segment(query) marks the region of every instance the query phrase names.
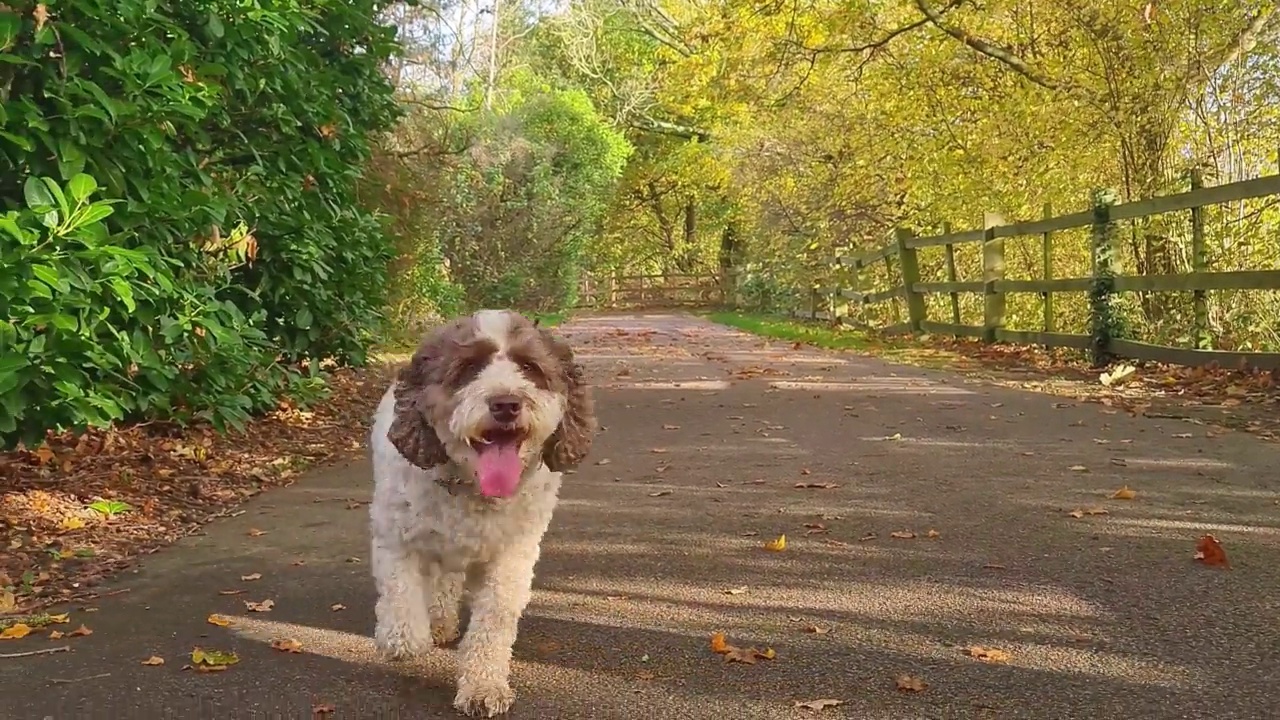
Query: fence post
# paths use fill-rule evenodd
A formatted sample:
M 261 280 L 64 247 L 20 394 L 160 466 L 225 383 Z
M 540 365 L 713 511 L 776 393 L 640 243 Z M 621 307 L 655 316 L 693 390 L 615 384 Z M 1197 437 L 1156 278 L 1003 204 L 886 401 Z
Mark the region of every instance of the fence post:
M 984 213 L 983 225 L 984 233 L 982 263 L 983 267 L 984 303 L 983 342 L 992 343 L 997 340 L 997 331 L 1004 326 L 1006 303 L 1006 295 L 996 289 L 996 283 L 1005 279 L 1004 239 L 995 237 L 994 229 L 1005 222 L 1000 215 L 993 213 Z
M 1091 356 L 1094 367 L 1103 367 L 1111 361 L 1111 340 L 1119 334 L 1119 320 L 1114 300 L 1115 254 L 1115 223 L 1111 219 L 1111 207 L 1115 204 L 1116 194 L 1112 189 L 1101 188 L 1093 190 L 1092 197 L 1093 221 L 1091 228 L 1091 239 L 1093 266 L 1093 275 L 1090 293 L 1090 316 Z
M 922 324 L 926 319 L 926 307 L 924 295 L 913 288 L 920 280 L 917 249 L 909 246 L 909 240 L 915 236 L 910 229 L 898 227 L 895 230 L 895 238 L 899 260 L 899 265 L 903 283 L 903 295 L 908 313 L 908 325 L 912 332 L 922 332 Z
M 1191 207 L 1192 241 L 1192 257 L 1193 273 L 1207 272 L 1207 251 L 1205 239 L 1203 210 L 1202 206 Z M 1195 324 L 1193 338 L 1194 348 L 1204 350 L 1211 349 L 1212 345 L 1208 330 L 1208 304 L 1205 290 L 1193 290 L 1194 318 Z M 1190 189 L 1194 191 L 1204 187 L 1201 168 L 1192 168 L 1190 179 Z
M 950 223 L 943 222 L 942 231 L 947 240 L 945 247 L 945 265 L 947 282 L 952 283 L 957 282 L 957 275 L 954 245 L 950 242 L 951 230 Z M 952 323 L 956 325 L 961 324 L 961 315 L 958 292 L 949 292 L 951 309 Z
M 1052 231 L 1046 231 L 1042 237 L 1042 257 L 1043 279 L 1049 281 L 1053 279 L 1054 272 L 1053 267 L 1053 256 Z M 1053 301 L 1053 293 L 1047 290 L 1042 292 L 1043 314 L 1043 328 L 1045 332 L 1055 332 L 1055 323 Z M 1043 219 L 1048 220 L 1053 217 L 1052 203 L 1045 202 L 1043 209 Z

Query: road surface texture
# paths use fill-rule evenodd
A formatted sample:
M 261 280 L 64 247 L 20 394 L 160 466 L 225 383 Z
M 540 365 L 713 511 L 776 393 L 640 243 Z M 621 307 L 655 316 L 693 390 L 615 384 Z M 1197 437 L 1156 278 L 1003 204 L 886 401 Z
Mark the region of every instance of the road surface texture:
M 519 695 L 510 719 L 769 720 L 806 717 L 905 720 L 920 718 L 1241 719 L 1280 716 L 1280 508 L 1276 491 L 1280 446 L 1176 420 L 1157 420 L 870 359 L 769 342 L 680 314 L 582 318 L 562 328 L 591 368 L 604 430 L 589 462 L 566 482 L 515 650 L 513 682 Z M 374 589 L 367 568 L 368 461 L 361 458 L 252 501 L 243 513 L 150 558 L 92 612 L 72 607 L 70 629 L 86 623 L 94 634 L 70 639 L 73 652 L 0 660 L 0 714 L 5 718 L 310 718 L 315 706 L 333 706 L 332 718 L 452 718 L 453 654 L 443 649 L 417 665 L 384 664 L 372 647 Z M 727 662 L 708 648 L 713 631 L 724 631 L 730 644 L 773 648 L 777 656 L 751 665 Z M 182 670 L 196 646 L 237 652 L 241 662 L 223 673 Z M 1230 570 L 1194 562 L 1196 540 L 1214 532 L 1230 554 Z M 300 655 L 270 649 L 278 636 L 302 641 Z M 1004 663 L 974 658 L 973 645 L 1008 653 Z M 922 693 L 898 690 L 900 674 L 928 683 Z M 796 701 L 843 700 L 820 711 L 797 708 Z M 244 601 L 274 600 L 270 612 L 246 612 Z M 226 629 L 205 622 L 211 612 L 236 618 Z M 1132 501 L 1107 499 L 1123 485 L 1138 492 Z M 788 542 L 780 553 L 762 547 L 782 533 Z M 5 644 L 0 651 L 32 649 L 30 638 Z M 1069 511 L 1095 507 L 1109 513 L 1072 517 Z M 161 667 L 140 664 L 152 654 L 166 659 Z

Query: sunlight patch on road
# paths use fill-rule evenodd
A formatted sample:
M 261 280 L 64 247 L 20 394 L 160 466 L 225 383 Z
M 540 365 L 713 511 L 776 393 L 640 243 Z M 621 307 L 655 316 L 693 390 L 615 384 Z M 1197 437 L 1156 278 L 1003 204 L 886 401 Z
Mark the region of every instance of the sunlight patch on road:
M 786 390 L 871 392 L 925 395 L 976 395 L 971 390 L 939 384 L 908 383 L 904 382 L 873 379 L 869 380 L 841 381 L 772 381 L 769 387 Z
M 728 381 L 718 380 L 689 380 L 685 381 L 661 381 L 639 382 L 616 382 L 606 383 L 601 386 L 613 389 L 665 390 L 696 390 L 719 391 L 728 389 L 731 385 Z

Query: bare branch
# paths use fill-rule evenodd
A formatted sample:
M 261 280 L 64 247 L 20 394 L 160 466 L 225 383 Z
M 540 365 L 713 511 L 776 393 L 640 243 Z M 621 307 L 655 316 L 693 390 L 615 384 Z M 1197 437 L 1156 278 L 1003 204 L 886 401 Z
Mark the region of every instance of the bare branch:
M 1258 11 L 1232 40 L 1216 52 L 1210 54 L 1200 62 L 1199 82 L 1207 82 L 1212 74 L 1221 68 L 1233 63 L 1242 56 L 1248 54 L 1257 44 L 1265 33 L 1277 18 L 1277 8 L 1274 6 Z

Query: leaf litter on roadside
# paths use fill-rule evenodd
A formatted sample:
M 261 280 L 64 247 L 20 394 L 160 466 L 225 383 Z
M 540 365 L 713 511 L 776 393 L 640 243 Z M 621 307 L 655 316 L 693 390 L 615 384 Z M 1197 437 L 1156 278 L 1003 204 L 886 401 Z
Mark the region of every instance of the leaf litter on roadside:
M 192 651 L 190 656 L 191 662 L 190 667 L 200 672 L 215 672 L 224 671 L 240 661 L 236 653 L 227 651 L 208 650 L 196 646 Z
M 288 653 L 302 653 L 302 645 L 300 641 L 292 638 L 276 638 L 270 640 L 270 647 L 275 650 Z
M 762 546 L 769 551 L 780 552 L 785 550 L 787 545 L 786 535 L 782 534 L 775 539 L 767 542 Z
M 966 647 L 965 652 L 969 656 L 984 662 L 993 663 L 1002 663 L 1007 662 L 1010 658 L 1010 654 L 1006 651 L 995 648 L 990 648 L 978 645 Z
M 906 674 L 902 674 L 895 678 L 896 689 L 901 692 L 912 692 L 910 693 L 922 692 L 928 688 L 928 683 L 917 677 Z
M 1224 548 L 1213 534 L 1205 534 L 1198 540 L 1194 559 L 1206 565 L 1229 568 L 1230 564 Z
M 729 644 L 723 632 L 716 632 L 711 636 L 710 645 L 712 652 L 724 656 L 726 662 L 736 662 L 744 664 L 754 665 L 759 659 L 774 660 L 777 654 L 771 647 L 762 651 L 755 647 L 743 648 Z
M 793 707 L 797 709 L 814 710 L 822 710 L 829 707 L 835 707 L 844 704 L 844 700 L 834 699 L 816 699 L 807 701 L 793 701 Z

